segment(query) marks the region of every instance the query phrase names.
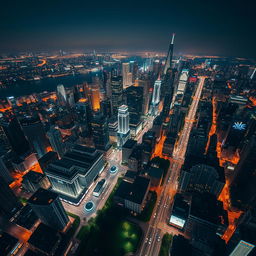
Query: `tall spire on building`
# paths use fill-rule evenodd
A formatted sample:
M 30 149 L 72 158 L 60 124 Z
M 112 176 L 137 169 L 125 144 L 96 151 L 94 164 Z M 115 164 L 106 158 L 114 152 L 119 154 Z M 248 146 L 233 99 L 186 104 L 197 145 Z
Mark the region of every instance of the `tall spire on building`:
M 171 43 L 170 43 L 168 51 L 165 65 L 163 74 L 165 75 L 168 69 L 171 67 L 173 55 L 173 51 L 174 43 L 175 33 L 173 33 L 172 36 Z

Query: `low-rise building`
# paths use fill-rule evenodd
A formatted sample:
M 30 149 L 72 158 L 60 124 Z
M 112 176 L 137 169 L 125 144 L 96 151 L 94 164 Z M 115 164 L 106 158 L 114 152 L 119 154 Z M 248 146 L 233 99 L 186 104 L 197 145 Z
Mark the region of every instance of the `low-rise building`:
M 73 146 L 73 148 L 64 155 L 62 159 L 55 162 L 49 165 L 46 171 L 47 176 L 51 183 L 54 191 L 60 194 L 61 198 L 68 200 L 76 204 L 80 201 L 84 194 L 98 175 L 104 168 L 105 161 L 102 154 L 94 148 L 85 147 L 77 144 Z
M 144 208 L 149 190 L 150 186 L 150 180 L 147 178 L 139 176 L 137 176 L 133 183 L 123 180 L 119 186 L 116 192 L 115 191 L 114 199 L 117 204 L 130 210 L 135 213 L 136 213 L 140 214 Z

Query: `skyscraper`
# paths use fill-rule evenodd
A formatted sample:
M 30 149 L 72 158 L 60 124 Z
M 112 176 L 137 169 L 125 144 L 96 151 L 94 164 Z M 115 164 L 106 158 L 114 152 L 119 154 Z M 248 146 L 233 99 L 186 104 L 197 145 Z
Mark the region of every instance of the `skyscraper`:
M 129 117 L 128 106 L 124 105 L 123 105 L 118 108 L 118 146 L 121 147 L 129 138 L 130 133 L 129 122 Z
M 173 34 L 172 37 L 171 43 L 170 43 L 168 51 L 165 65 L 164 70 L 164 75 L 166 74 L 168 69 L 171 68 L 172 61 L 173 55 L 174 40 L 175 34 Z
M 122 105 L 123 103 L 123 94 L 122 77 L 120 76 L 112 76 L 111 81 L 112 96 L 111 101 L 112 99 L 112 110 L 114 115 L 117 115 L 118 111 L 118 107 Z
M 109 118 L 111 117 L 111 101 L 108 99 L 101 101 L 101 111 L 104 115 L 105 116 Z
M 2 156 L 0 153 L 0 179 L 4 179 L 4 181 L 8 184 L 10 184 L 13 180 L 13 178 L 12 178 L 10 173 L 7 167 L 5 162 L 5 158 L 3 154 Z
M 77 103 L 81 97 L 80 86 L 79 85 L 75 85 L 73 88 L 74 102 Z
M 63 142 L 62 143 L 62 138 L 61 134 L 59 130 L 53 126 L 52 126 L 48 132 L 47 131 L 47 136 L 50 142 L 52 148 L 58 155 L 60 159 L 64 154 L 65 152 L 65 146 Z
M 57 86 L 57 99 L 60 106 L 65 106 L 67 102 L 67 97 L 65 89 L 63 85 L 61 84 Z
M 6 135 L 2 126 L 1 125 L 0 123 L 0 154 L 2 151 L 2 153 L 6 152 L 11 149 L 11 146 Z
M 0 179 L 0 202 L 1 200 L 0 209 L 0 216 L 5 218 L 9 218 L 13 216 L 22 205 L 19 202 L 11 189 L 5 181 L 1 178 Z
M 156 115 L 158 112 L 158 105 L 160 101 L 161 86 L 161 82 L 160 75 L 159 73 L 158 79 L 155 81 L 153 90 L 153 94 L 151 104 L 151 113 L 152 115 Z
M 126 134 L 129 130 L 129 117 L 128 106 L 124 105 L 123 105 L 118 108 L 118 133 Z
M 174 91 L 174 84 L 175 78 L 177 74 L 177 71 L 173 69 L 168 69 L 167 72 L 164 77 L 164 80 L 162 84 L 161 94 L 161 98 L 164 98 L 163 109 L 163 113 L 164 117 L 167 117 L 169 114 L 173 97 Z
M 130 86 L 130 87 L 126 89 L 127 106 L 128 106 L 130 117 L 130 119 L 134 119 L 139 120 L 142 114 L 143 108 L 142 110 L 143 104 L 143 89 L 142 87 Z
M 31 206 L 33 210 L 43 223 L 55 229 L 59 230 L 63 230 L 68 223 L 69 221 L 68 217 L 61 202 L 57 193 L 41 188 L 39 188 L 30 198 L 28 201 L 29 205 Z
M 46 137 L 46 133 L 45 132 L 44 127 L 39 117 L 40 116 L 30 116 L 32 117 L 27 117 L 21 120 L 20 121 L 23 131 L 29 142 L 31 146 L 35 151 L 38 154 L 39 158 L 43 156 L 47 151 L 48 146 L 49 148 L 49 143 Z
M 177 94 L 184 94 L 186 87 L 187 82 L 189 73 L 189 70 L 185 69 L 183 69 L 180 76 L 177 89 Z
M 66 95 L 66 99 L 68 99 L 66 101 L 69 107 L 73 107 L 75 105 L 74 92 L 70 90 L 69 90 Z
M 91 102 L 93 111 L 95 111 L 95 112 L 100 110 L 100 97 L 99 86 L 97 84 L 93 84 L 92 86 L 91 84 Z
M 132 83 L 134 83 L 138 76 L 138 63 L 135 61 L 130 61 L 130 71 L 132 74 Z
M 109 149 L 110 147 L 109 139 L 108 124 L 107 118 L 100 113 L 98 113 L 94 115 L 94 116 L 91 123 L 92 128 L 92 132 L 94 144 L 96 148 L 97 149 L 105 151 Z
M 160 75 L 156 81 L 155 80 L 154 86 L 152 100 L 152 105 L 158 105 L 160 101 L 160 96 L 161 86 L 161 82 Z
M 13 151 L 19 155 L 23 155 L 31 150 L 30 149 L 29 143 L 26 138 L 16 117 L 13 116 L 13 117 L 8 118 L 1 120 L 0 126 L 1 125 L 10 144 L 13 150 Z
M 129 63 L 122 63 L 122 69 L 123 83 L 123 87 L 124 89 L 132 85 L 132 81 L 133 75 L 130 71 L 130 67 Z
M 243 209 L 247 209 L 251 206 L 256 205 L 256 178 L 255 174 L 256 170 L 255 164 L 256 144 L 256 135 L 252 135 L 249 139 L 245 144 L 241 151 L 240 162 L 236 165 L 232 179 L 231 188 L 231 193 L 232 205 Z
M 146 78 L 142 79 L 144 80 L 137 80 L 135 81 L 135 85 L 137 84 L 138 87 L 142 87 L 143 89 L 143 97 L 142 110 L 142 114 L 145 115 L 148 113 L 149 105 L 149 98 L 150 100 L 149 94 L 150 80 Z

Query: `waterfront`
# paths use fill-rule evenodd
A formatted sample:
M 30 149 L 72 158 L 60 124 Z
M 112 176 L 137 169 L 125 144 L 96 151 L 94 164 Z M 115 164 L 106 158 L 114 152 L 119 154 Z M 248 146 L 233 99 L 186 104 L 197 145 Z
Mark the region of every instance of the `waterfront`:
M 66 87 L 71 87 L 77 84 L 81 84 L 84 82 L 90 82 L 93 76 L 91 73 L 89 74 L 83 74 L 72 76 L 66 76 L 54 78 L 45 78 L 40 80 L 34 81 L 18 81 L 11 85 L 5 88 L 1 88 L 0 91 L 0 98 L 2 98 L 12 96 L 16 97 L 33 94 L 34 93 L 39 93 L 45 91 L 55 91 L 58 84 L 62 84 Z

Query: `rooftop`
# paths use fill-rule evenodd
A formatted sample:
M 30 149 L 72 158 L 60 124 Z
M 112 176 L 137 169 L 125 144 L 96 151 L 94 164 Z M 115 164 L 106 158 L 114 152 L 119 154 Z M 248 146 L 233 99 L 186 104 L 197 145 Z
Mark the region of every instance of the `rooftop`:
M 190 214 L 196 217 L 209 222 L 216 225 L 224 224 L 228 225 L 227 212 L 223 209 L 223 205 L 222 202 L 218 201 L 215 196 L 209 193 L 204 193 L 202 194 L 198 193 L 194 193 L 192 197 L 191 207 Z
M 52 158 L 57 157 L 57 153 L 53 151 L 50 151 L 48 152 L 41 157 L 38 161 L 41 162 L 47 162 L 52 159 Z
M 135 178 L 137 174 L 137 173 L 133 171 L 129 171 L 129 170 L 125 173 L 125 177 L 132 179 L 136 179 Z
M 164 173 L 163 169 L 154 167 L 150 167 L 148 171 L 147 171 L 149 174 L 149 176 L 159 179 L 161 179 L 163 175 L 163 171 Z
M 102 156 L 102 153 L 101 153 L 94 148 L 91 148 L 79 145 L 75 145 L 72 149 L 65 154 L 62 159 L 58 160 L 54 162 L 49 165 L 46 171 L 47 174 L 51 174 L 55 176 L 58 176 L 63 178 L 72 179 L 77 173 L 86 174 L 97 160 Z
M 0 250 L 1 256 L 10 255 L 13 250 L 18 242 L 18 239 L 15 238 L 7 233 L 3 232 L 4 233 L 0 233 Z
M 32 171 L 30 171 L 23 176 L 23 181 L 25 180 L 29 180 L 31 182 L 35 183 L 39 183 L 41 179 L 42 179 L 46 176 L 44 174 Z
M 172 215 L 174 215 L 181 218 L 186 219 L 187 219 L 189 211 L 189 206 L 188 202 L 185 201 L 184 197 L 180 194 L 176 194 L 174 200 L 174 202 L 172 210 Z
M 30 203 L 34 205 L 36 204 L 39 205 L 48 205 L 52 203 L 58 196 L 58 194 L 54 192 L 48 190 L 42 189 L 44 188 L 40 188 L 29 198 L 28 203 Z
M 218 180 L 224 182 L 225 184 L 225 181 L 224 168 L 219 166 L 219 163 L 218 158 L 214 159 L 210 159 L 210 158 L 204 155 L 202 156 L 194 156 L 188 155 L 190 156 L 187 156 L 183 166 L 183 170 L 189 172 L 192 167 L 196 165 L 207 165 L 214 168 L 217 172 L 219 177 Z
M 115 196 L 120 197 L 127 200 L 131 201 L 135 203 L 140 204 L 142 203 L 149 186 L 150 182 L 150 180 L 149 179 L 144 177 L 138 176 L 133 183 L 128 182 L 123 180 L 117 190 L 115 194 Z
M 48 255 L 53 255 L 57 248 L 56 244 L 57 245 L 61 239 L 61 237 L 59 233 L 55 230 L 42 223 L 41 223 L 33 233 L 30 238 L 28 242 L 28 243 L 42 251 L 46 253 L 48 253 Z
M 30 229 L 32 228 L 38 219 L 38 218 L 28 203 L 27 205 L 23 207 L 19 213 L 19 214 L 14 221 L 14 222 L 20 226 L 25 228 L 29 230 Z
M 123 146 L 123 148 L 127 148 L 130 149 L 134 147 L 137 143 L 137 141 L 130 139 L 128 139 Z

